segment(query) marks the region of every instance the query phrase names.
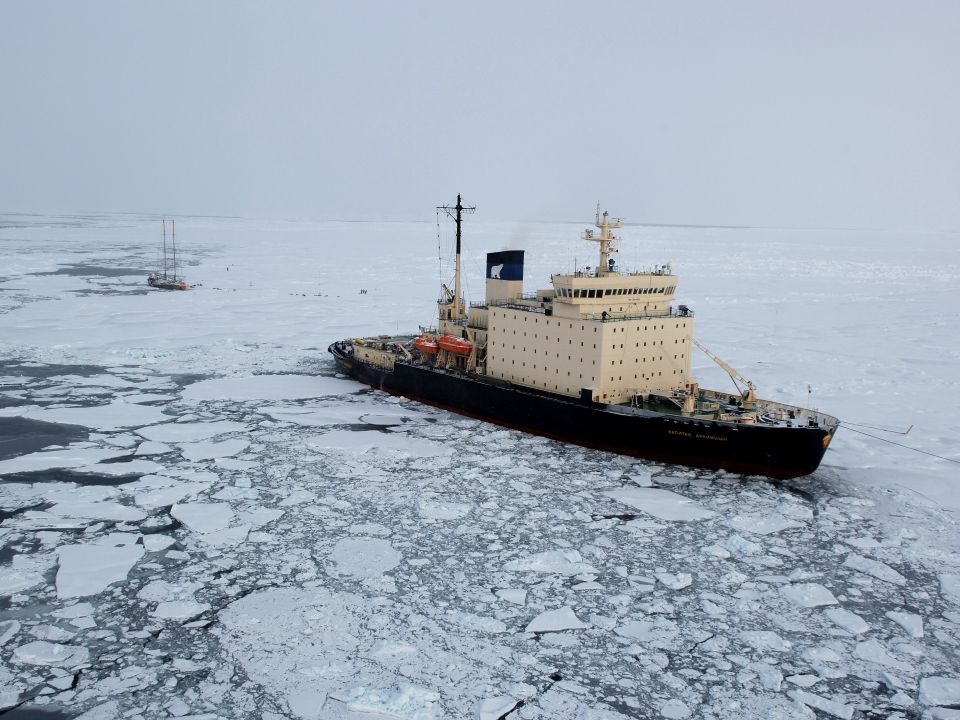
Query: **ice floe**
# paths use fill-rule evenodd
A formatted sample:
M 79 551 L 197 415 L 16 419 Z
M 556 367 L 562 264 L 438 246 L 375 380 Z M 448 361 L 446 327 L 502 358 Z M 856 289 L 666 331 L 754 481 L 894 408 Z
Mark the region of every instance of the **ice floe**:
M 591 626 L 579 619 L 571 607 L 567 606 L 558 609 L 545 611 L 529 622 L 524 632 L 533 633 L 561 632 L 566 630 L 583 629 Z
M 824 585 L 817 583 L 797 583 L 781 586 L 779 590 L 784 597 L 802 607 L 811 608 L 839 604 L 836 598 Z
M 215 401 L 219 400 L 242 401 L 266 400 L 271 401 L 315 398 L 356 392 L 361 387 L 356 382 L 334 378 L 302 375 L 256 375 L 244 377 L 218 378 L 199 381 L 185 387 L 181 394 L 184 400 L 199 401 Z
M 62 599 L 94 595 L 103 591 L 111 584 L 124 580 L 130 570 L 144 554 L 143 546 L 134 543 L 138 536 L 115 534 L 97 542 L 69 545 L 59 548 L 59 567 L 56 577 L 57 596 Z
M 662 520 L 681 522 L 687 522 L 703 520 L 715 516 L 714 512 L 704 507 L 694 500 L 661 488 L 625 487 L 613 490 L 605 491 L 605 495 L 622 503 L 640 510 Z

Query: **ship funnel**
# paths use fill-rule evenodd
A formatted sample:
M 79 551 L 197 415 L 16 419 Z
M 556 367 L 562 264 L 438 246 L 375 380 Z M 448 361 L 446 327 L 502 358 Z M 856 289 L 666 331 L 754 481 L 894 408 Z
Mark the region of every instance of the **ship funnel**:
M 496 302 L 514 299 L 522 294 L 523 278 L 524 250 L 509 250 L 487 254 L 486 269 L 486 300 L 488 304 Z

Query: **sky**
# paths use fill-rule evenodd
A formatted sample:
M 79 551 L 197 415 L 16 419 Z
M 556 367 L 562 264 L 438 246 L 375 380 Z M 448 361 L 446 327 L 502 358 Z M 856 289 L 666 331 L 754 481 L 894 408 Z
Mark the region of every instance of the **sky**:
M 170 0 L 164 2 L 3 0 L 0 11 L 0 211 L 53 213 L 105 211 L 318 219 L 433 219 L 435 207 L 462 193 L 487 220 L 583 220 L 598 203 L 632 222 L 815 228 L 836 227 L 960 231 L 960 3 L 944 0 L 749 1 L 609 2 L 369 2 Z

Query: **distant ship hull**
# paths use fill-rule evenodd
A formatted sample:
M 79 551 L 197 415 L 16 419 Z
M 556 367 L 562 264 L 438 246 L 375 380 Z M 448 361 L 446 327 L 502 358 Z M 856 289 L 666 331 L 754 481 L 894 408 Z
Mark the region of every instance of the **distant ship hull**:
M 555 395 L 513 385 L 502 385 L 474 376 L 434 369 L 428 366 L 398 361 L 390 371 L 356 361 L 338 342 L 328 348 L 341 370 L 358 381 L 385 391 L 482 420 L 569 443 L 660 462 L 784 479 L 807 475 L 817 470 L 833 433 L 821 427 L 773 427 L 706 420 L 649 411 L 626 413 L 606 405 Z

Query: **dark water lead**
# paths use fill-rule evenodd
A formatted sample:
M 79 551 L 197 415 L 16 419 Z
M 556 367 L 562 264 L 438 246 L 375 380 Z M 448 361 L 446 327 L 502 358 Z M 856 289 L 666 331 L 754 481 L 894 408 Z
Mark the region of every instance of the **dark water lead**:
M 5 720 L 68 720 L 74 716 L 73 714 L 60 709 L 45 707 L 22 705 L 5 712 L 0 712 L 0 716 Z
M 87 440 L 89 431 L 83 426 L 54 423 L 13 416 L 15 417 L 0 417 L 0 460 L 7 459 L 38 451 L 44 447 L 51 445 L 66 445 L 74 442 Z
M 135 275 L 147 275 L 149 271 L 138 268 L 115 268 L 93 265 L 74 264 L 60 267 L 55 271 L 39 272 L 30 274 L 36 276 L 43 276 L 64 275 L 82 277 L 119 277 Z

